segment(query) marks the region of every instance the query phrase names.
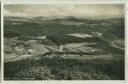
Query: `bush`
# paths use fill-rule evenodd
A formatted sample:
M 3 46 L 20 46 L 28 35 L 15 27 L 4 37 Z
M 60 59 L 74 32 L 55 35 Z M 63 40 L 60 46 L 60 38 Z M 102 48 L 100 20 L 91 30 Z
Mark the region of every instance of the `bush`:
M 46 67 L 32 67 L 30 68 L 15 74 L 14 76 L 15 78 L 24 79 L 29 79 L 42 80 L 50 80 L 54 78 L 54 76 L 52 75 L 50 70 Z
M 58 58 L 54 57 L 52 58 L 46 58 L 38 60 L 31 59 L 27 60 L 25 60 L 14 62 L 5 63 L 5 67 L 4 72 L 5 80 L 10 80 L 8 79 L 16 80 L 15 78 L 21 79 L 24 80 L 27 78 L 29 80 L 33 79 L 34 80 L 49 80 L 53 79 L 58 80 L 124 80 L 124 61 L 122 60 L 105 60 L 95 59 L 82 61 L 74 59 L 70 59 Z

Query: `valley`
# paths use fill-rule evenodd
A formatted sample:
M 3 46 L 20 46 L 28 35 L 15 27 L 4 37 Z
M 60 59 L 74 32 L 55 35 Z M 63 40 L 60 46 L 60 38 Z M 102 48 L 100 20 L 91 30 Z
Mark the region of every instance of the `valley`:
M 113 80 L 120 79 L 120 80 L 124 79 L 124 53 L 125 55 L 124 48 L 124 18 L 100 19 L 86 19 L 71 17 L 49 19 L 42 17 L 27 18 L 13 17 L 5 17 L 4 42 L 4 54 L 5 76 L 5 80 L 24 80 L 28 79 L 33 80 L 79 80 L 77 79 L 86 80 L 90 80 L 94 79 L 99 80 Z

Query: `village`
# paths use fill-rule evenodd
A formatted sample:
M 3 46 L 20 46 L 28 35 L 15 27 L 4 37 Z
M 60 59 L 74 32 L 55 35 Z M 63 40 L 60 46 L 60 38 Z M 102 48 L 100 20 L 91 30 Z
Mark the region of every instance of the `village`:
M 25 38 L 29 38 L 29 40 L 25 41 L 19 40 L 16 36 L 15 38 L 7 39 L 5 38 L 6 43 L 7 41 L 11 41 L 7 43 L 9 44 L 6 44 L 5 47 L 5 62 L 14 61 L 20 60 L 33 58 L 34 59 L 40 59 L 42 57 L 48 57 L 61 56 L 65 57 L 66 56 L 78 56 L 95 55 L 106 54 L 99 50 L 94 49 L 90 47 L 85 46 L 87 45 L 97 44 L 95 43 L 84 42 L 82 43 L 73 43 L 62 45 L 58 43 L 54 42 L 55 41 L 46 36 L 39 37 L 25 36 L 23 37 Z M 92 36 L 87 34 L 84 34 L 85 39 L 86 37 L 90 37 L 90 38 L 94 36 Z M 75 34 L 71 34 L 71 35 L 75 35 L 76 36 Z M 82 33 L 81 36 L 83 39 Z M 79 36 L 81 35 L 76 35 Z

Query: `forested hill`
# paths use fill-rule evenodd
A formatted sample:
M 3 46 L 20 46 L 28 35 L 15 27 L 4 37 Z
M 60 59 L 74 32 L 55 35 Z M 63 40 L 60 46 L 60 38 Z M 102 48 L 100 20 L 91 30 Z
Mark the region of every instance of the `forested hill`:
M 70 15 L 70 17 L 58 18 L 51 18 L 39 17 L 29 18 L 11 17 L 5 17 L 4 34 L 5 37 L 8 38 L 13 37 L 17 37 L 25 35 L 34 36 L 41 36 L 46 35 L 50 36 L 57 35 L 62 35 L 74 33 L 83 33 L 92 34 L 93 32 L 97 32 L 102 34 L 102 37 L 110 41 L 113 40 L 124 40 L 124 18 L 120 18 L 104 19 L 87 19 L 71 17 Z

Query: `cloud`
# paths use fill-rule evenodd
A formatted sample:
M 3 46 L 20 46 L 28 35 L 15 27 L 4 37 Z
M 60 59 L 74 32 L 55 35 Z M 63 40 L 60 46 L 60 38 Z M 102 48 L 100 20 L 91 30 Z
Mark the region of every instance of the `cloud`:
M 7 16 L 11 16 L 20 17 L 24 17 L 29 16 L 25 13 L 19 12 L 15 12 L 13 13 L 7 10 L 4 10 L 4 15 Z
M 26 17 L 24 16 L 31 17 L 41 16 L 48 17 L 57 17 L 72 16 L 86 18 L 106 18 L 123 17 L 124 15 L 124 6 L 121 4 L 114 4 L 116 5 L 110 4 L 97 4 L 93 5 L 95 4 L 89 5 L 90 4 L 82 5 L 84 4 L 78 5 L 79 4 L 75 5 L 59 5 L 61 4 L 57 5 L 32 5 L 28 4 L 30 5 L 5 5 L 5 16 L 21 16 L 22 18 L 22 16 Z

